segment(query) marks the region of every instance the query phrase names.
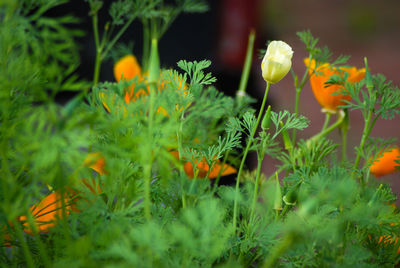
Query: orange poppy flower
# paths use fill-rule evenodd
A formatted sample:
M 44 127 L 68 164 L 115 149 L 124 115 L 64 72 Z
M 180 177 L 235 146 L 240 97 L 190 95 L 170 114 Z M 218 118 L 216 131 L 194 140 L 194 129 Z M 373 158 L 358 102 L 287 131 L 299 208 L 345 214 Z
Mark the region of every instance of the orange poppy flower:
M 386 175 L 391 174 L 399 170 L 395 167 L 397 167 L 400 165 L 394 161 L 396 160 L 400 160 L 400 151 L 398 147 L 395 147 L 390 151 L 383 153 L 383 155 L 376 159 L 370 168 L 370 172 L 377 177 L 380 177 Z
M 204 158 L 197 164 L 196 169 L 199 171 L 197 177 L 202 178 L 206 177 L 208 172 L 209 172 L 208 179 L 214 179 L 218 177 L 218 175 L 221 171 L 222 168 L 222 171 L 221 176 L 225 176 L 233 174 L 237 172 L 237 170 L 233 167 L 225 163 L 223 167 L 218 159 L 215 164 L 214 164 L 210 171 L 209 170 L 209 166 Z M 184 165 L 184 169 L 186 174 L 189 176 L 187 177 L 193 178 L 194 176 L 194 171 L 192 163 L 190 161 L 186 161 Z M 179 153 L 176 151 L 172 151 L 171 154 L 173 154 L 175 158 L 179 160 Z
M 50 228 L 54 227 L 57 221 L 63 218 L 63 204 L 65 209 L 65 215 L 69 215 L 72 209 L 71 206 L 72 199 L 67 195 L 69 194 L 65 193 L 63 198 L 59 192 L 53 192 L 44 198 L 39 202 L 31 207 L 30 211 L 35 221 L 36 226 L 39 232 L 48 232 Z M 32 228 L 27 221 L 27 216 L 21 216 L 17 219 L 20 221 L 23 221 L 24 231 L 29 234 L 33 234 Z
M 316 63 L 313 59 L 310 64 L 309 58 L 304 59 L 305 65 L 309 67 L 308 72 L 309 72 L 310 80 L 311 87 L 315 97 L 324 110 L 335 114 L 338 109 L 338 106 L 345 104 L 345 100 L 350 101 L 351 97 L 347 95 L 332 95 L 332 93 L 341 90 L 341 85 L 330 85 L 326 87 L 325 83 L 332 75 L 336 74 L 340 74 L 340 71 L 326 63 L 316 68 Z M 340 70 L 348 73 L 350 76 L 346 79 L 350 82 L 358 82 L 362 80 L 365 76 L 365 68 L 359 69 L 353 67 L 349 68 L 341 68 Z
M 57 221 L 63 218 L 62 206 L 65 205 L 65 215 L 68 216 L 72 211 L 79 212 L 81 211 L 76 207 L 76 202 L 81 199 L 78 195 L 78 192 L 73 189 L 68 187 L 62 198 L 60 191 L 52 192 L 30 208 L 30 212 L 35 220 L 35 223 L 39 232 L 48 232 L 50 228 L 54 227 Z M 105 165 L 105 158 L 100 155 L 100 153 L 89 153 L 87 157 L 84 161 L 84 165 L 96 171 L 101 175 L 106 174 L 104 167 Z M 94 194 L 100 194 L 102 191 L 99 184 L 92 178 L 91 182 L 84 178 L 81 182 Z M 24 231 L 29 234 L 33 234 L 32 227 L 29 226 L 26 216 L 21 216 L 17 219 L 24 222 Z
M 105 159 L 99 152 L 95 152 L 93 153 L 89 153 L 85 160 L 84 161 L 84 165 L 94 170 L 101 175 L 106 174 L 106 172 L 104 168 L 105 166 Z
M 130 80 L 138 76 L 139 81 L 143 81 L 146 74 L 143 75 L 141 68 L 135 56 L 133 55 L 126 55 L 117 61 L 114 66 L 114 76 L 117 82 L 124 80 Z M 135 84 L 133 83 L 126 89 L 124 97 L 124 102 L 127 104 L 134 102 L 138 99 L 143 96 L 148 96 L 149 92 L 149 88 L 144 89 L 142 88 L 135 92 Z M 106 96 L 106 93 L 102 92 L 101 91 L 100 96 L 103 100 L 103 104 L 107 111 L 111 112 L 110 108 L 107 104 L 105 100 L 108 97 L 112 97 L 111 103 L 114 104 L 115 100 L 115 96 Z M 187 85 L 185 84 L 179 79 L 178 83 L 179 85 L 179 89 L 183 92 L 184 96 L 188 94 L 187 89 Z M 163 90 L 170 81 L 166 80 L 161 80 L 159 84 L 159 90 Z M 161 106 L 157 108 L 157 113 L 166 116 L 168 115 L 167 111 Z M 183 109 L 179 109 L 178 103 L 176 107 L 178 111 Z M 126 115 L 126 110 L 124 107 L 124 115 Z

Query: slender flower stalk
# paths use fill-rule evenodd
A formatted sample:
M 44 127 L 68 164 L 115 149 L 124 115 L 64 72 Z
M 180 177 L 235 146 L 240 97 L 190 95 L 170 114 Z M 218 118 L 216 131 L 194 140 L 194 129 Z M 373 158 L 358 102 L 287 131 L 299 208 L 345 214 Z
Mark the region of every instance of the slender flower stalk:
M 258 157 L 258 161 L 257 165 L 256 178 L 254 189 L 253 198 L 251 207 L 250 212 L 250 218 L 249 216 L 250 221 L 251 221 L 254 215 L 254 213 L 257 201 L 258 192 L 260 176 L 261 176 L 261 169 L 264 156 L 263 151 Z
M 235 196 L 233 214 L 233 218 L 232 225 L 235 230 L 236 230 L 237 218 L 238 203 L 239 187 L 240 179 L 244 165 L 246 159 L 254 137 L 263 114 L 266 102 L 269 90 L 271 84 L 267 81 L 266 89 L 264 95 L 264 97 L 262 103 L 255 126 L 249 138 L 239 167 L 236 183 L 235 192 Z
M 255 37 L 255 30 L 251 29 L 248 39 L 248 43 L 247 47 L 246 56 L 244 64 L 238 91 L 237 91 L 236 95 L 239 101 L 240 102 L 244 94 L 245 94 L 248 81 L 251 68 L 253 53 Z
M 321 132 L 323 131 L 328 127 L 331 116 L 331 113 L 327 112 L 325 114 L 325 119 Z
M 309 70 L 309 66 L 307 66 L 307 67 L 299 84 L 298 81 L 297 76 L 293 76 L 295 77 L 296 98 L 295 103 L 295 115 L 297 116 L 299 112 L 299 108 L 300 96 L 302 90 L 305 84 L 309 79 L 310 77 L 308 74 Z M 292 144 L 295 144 L 296 138 L 296 129 L 293 129 L 292 136 Z M 312 54 L 310 54 L 308 59 L 311 61 L 312 59 Z
M 339 110 L 338 118 L 337 121 L 330 126 L 326 128 L 321 130 L 322 131 L 312 137 L 308 140 L 310 142 L 314 140 L 317 140 L 323 137 L 324 137 L 340 126 L 344 120 L 345 116 L 343 110 Z

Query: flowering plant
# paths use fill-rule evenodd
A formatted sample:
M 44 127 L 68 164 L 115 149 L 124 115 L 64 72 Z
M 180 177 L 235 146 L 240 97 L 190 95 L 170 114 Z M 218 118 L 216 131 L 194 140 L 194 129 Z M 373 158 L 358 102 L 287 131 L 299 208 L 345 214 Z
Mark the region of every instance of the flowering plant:
M 104 32 L 99 32 L 98 17 L 104 1 L 87 0 L 93 25 L 94 43 L 96 47 L 92 81 L 82 81 L 75 73 L 79 55 L 74 39 L 83 33 L 65 26 L 78 22 L 70 16 L 56 18 L 46 17 L 46 11 L 66 1 L 21 1 L 5 1 L 0 4 L 0 171 L 0 265 L 6 267 L 262 267 L 393 266 L 400 261 L 398 238 L 400 231 L 400 215 L 394 203 L 397 199 L 389 184 L 375 178 L 399 171 L 399 151 L 394 140 L 372 139 L 370 134 L 378 118 L 393 119 L 400 111 L 400 90 L 382 75 L 372 74 L 366 58 L 362 70 L 349 69 L 344 56 L 332 61 L 329 50 L 318 48 L 318 40 L 307 31 L 298 34 L 309 55 L 301 77 L 291 69 L 293 49 L 283 41 L 271 41 L 257 71 L 266 84 L 261 107 L 252 107 L 253 99 L 244 94 L 251 66 L 254 32 L 250 34 L 248 51 L 238 94 L 234 97 L 227 96 L 212 86 L 217 79 L 207 70 L 211 64 L 209 60 L 193 61 L 180 60 L 175 68 L 161 69 L 158 47 L 162 35 L 181 12 L 201 12 L 207 10 L 205 2 L 197 0 L 179 0 L 173 8 L 162 1 L 140 0 L 113 1 L 110 7 L 110 22 L 105 25 Z M 308 127 L 311 122 L 300 113 L 300 95 L 309 81 L 319 103 L 335 113 L 326 113 L 326 120 L 320 131 L 309 137 L 298 139 L 296 133 Z M 143 27 L 143 51 L 140 59 L 138 51 L 120 54 L 112 69 L 107 70 L 103 63 L 110 54 L 117 53 L 116 43 L 135 20 L 141 20 Z M 290 79 L 289 71 L 294 81 L 294 112 L 280 111 L 266 103 L 268 95 L 282 79 Z M 353 154 L 348 156 L 347 136 L 351 124 L 349 115 L 354 109 L 362 112 L 364 128 Z M 262 174 L 262 164 L 267 155 L 278 162 L 272 174 Z M 66 90 L 75 91 L 75 96 L 62 106 L 55 100 L 58 93 Z M 257 168 L 250 171 L 245 161 L 251 152 L 256 156 Z M 103 81 L 101 71 L 114 73 L 115 81 Z M 335 129 L 340 130 L 341 140 L 338 144 L 329 137 Z

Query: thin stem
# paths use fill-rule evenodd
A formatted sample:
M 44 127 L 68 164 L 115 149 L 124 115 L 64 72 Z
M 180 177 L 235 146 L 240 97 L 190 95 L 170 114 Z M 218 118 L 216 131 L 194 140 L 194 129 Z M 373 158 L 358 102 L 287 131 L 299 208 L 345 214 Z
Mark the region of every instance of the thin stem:
M 93 79 L 93 84 L 96 85 L 98 84 L 100 72 L 101 62 L 101 49 L 99 48 L 96 49 L 96 54 L 95 65 Z
M 342 141 L 342 160 L 343 164 L 345 162 L 347 158 L 346 154 L 347 148 L 347 134 L 348 130 L 346 129 L 342 129 L 341 135 Z
M 342 123 L 344 119 L 344 112 L 340 110 L 339 113 L 337 121 L 329 127 L 319 133 L 315 135 L 307 141 L 309 141 L 310 142 L 314 140 L 317 140 L 323 137 L 324 137 L 334 130 L 335 128 L 339 127 Z
M 148 70 L 149 51 L 150 43 L 150 35 L 149 24 L 147 19 L 143 19 L 142 21 L 143 25 L 143 43 L 142 62 L 144 72 L 147 72 Z
M 312 59 L 312 55 L 310 53 L 309 56 L 309 63 L 304 73 L 299 85 L 297 83 L 297 76 L 295 76 L 296 78 L 295 83 L 296 91 L 295 110 L 295 114 L 297 117 L 299 110 L 299 106 L 300 94 L 306 82 L 307 82 L 309 78 L 308 74 L 307 76 L 311 63 Z M 292 134 L 292 144 L 295 144 L 296 140 L 296 130 L 294 127 Z
M 108 44 L 105 50 L 104 49 L 104 54 L 101 56 L 105 57 L 119 39 L 127 29 L 132 23 L 136 17 L 136 14 L 135 14 L 131 16 L 131 17 L 118 32 L 114 37 Z
M 19 222 L 15 223 L 17 224 L 13 224 L 16 226 L 16 234 L 21 244 L 23 252 L 25 256 L 26 262 L 27 267 L 33 268 L 35 267 L 32 256 L 22 231 L 22 229 Z
M 372 128 L 370 128 L 371 121 L 372 117 L 372 112 L 373 111 L 369 110 L 366 123 L 365 123 L 363 132 L 362 139 L 361 138 L 359 149 L 357 153 L 356 158 L 354 165 L 354 169 L 357 169 L 359 165 L 359 163 L 361 159 L 361 153 L 364 147 L 366 141 Z
M 98 20 L 97 13 L 95 13 L 92 17 L 93 30 L 94 34 L 95 43 L 96 49 L 96 55 L 94 72 L 93 77 L 93 84 L 96 86 L 99 80 L 100 67 L 101 63 L 101 50 L 99 38 L 98 24 Z
M 178 151 L 178 155 L 180 163 L 182 160 L 182 144 L 181 135 L 183 128 L 184 110 L 183 108 L 183 110 L 179 119 L 178 118 L 179 122 L 178 127 L 176 135 L 177 135 Z M 186 206 L 186 198 L 183 186 L 183 183 L 181 183 L 181 191 L 182 207 L 185 208 Z M 179 165 L 179 171 L 182 179 L 184 171 L 182 165 Z
M 262 163 L 264 158 L 264 155 L 258 157 L 258 162 L 257 166 L 256 179 L 253 196 L 252 204 L 250 214 L 250 221 L 253 217 L 257 201 L 258 192 L 259 180 L 260 179 Z
M 325 113 L 326 117 L 325 115 L 325 119 L 321 132 L 323 132 L 327 128 L 331 117 L 331 113 L 327 112 Z
M 215 181 L 213 186 L 212 193 L 213 194 L 215 193 L 216 189 L 218 186 L 218 184 L 220 180 L 221 176 L 223 172 L 223 169 L 229 156 L 230 152 L 231 151 L 227 151 L 225 155 L 221 166 L 223 168 L 221 168 Z
M 300 88 L 296 88 L 296 95 L 295 110 L 295 114 L 297 117 L 299 110 L 299 104 L 300 94 L 302 89 Z M 296 138 L 296 130 L 294 127 L 292 134 L 292 144 L 295 144 Z
M 241 175 L 247 155 L 251 146 L 252 142 L 253 139 L 256 132 L 262 116 L 265 106 L 270 86 L 270 83 L 267 82 L 266 90 L 264 94 L 264 97 L 262 103 L 256 123 L 256 124 L 250 136 L 242 158 L 238 172 L 237 179 L 236 178 L 235 196 L 233 214 L 233 219 L 232 223 L 234 230 L 236 230 L 237 216 L 237 212 L 239 188 L 239 184 Z
M 248 39 L 248 43 L 247 47 L 246 56 L 244 64 L 238 91 L 238 93 L 241 92 L 237 96 L 241 98 L 242 95 L 246 90 L 247 85 L 251 68 L 252 59 L 253 55 L 254 42 L 255 38 L 255 30 L 251 29 Z

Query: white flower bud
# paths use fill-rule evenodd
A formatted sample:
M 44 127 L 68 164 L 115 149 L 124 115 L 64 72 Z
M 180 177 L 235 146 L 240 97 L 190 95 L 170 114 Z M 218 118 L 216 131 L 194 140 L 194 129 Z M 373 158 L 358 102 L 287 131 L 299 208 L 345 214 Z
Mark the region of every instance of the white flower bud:
M 289 71 L 291 67 L 291 59 L 293 55 L 293 50 L 289 45 L 282 41 L 272 41 L 268 46 L 266 53 L 263 59 L 261 64 L 262 74 L 264 80 L 272 84 L 279 82 Z

